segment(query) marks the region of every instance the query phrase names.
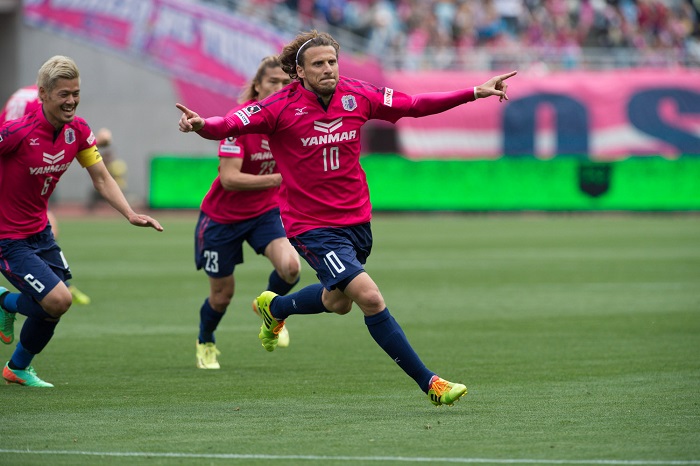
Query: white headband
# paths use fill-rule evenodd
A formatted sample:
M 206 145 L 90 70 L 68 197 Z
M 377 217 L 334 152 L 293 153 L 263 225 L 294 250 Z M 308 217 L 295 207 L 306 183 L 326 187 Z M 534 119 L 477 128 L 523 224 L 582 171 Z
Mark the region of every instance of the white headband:
M 296 64 L 298 67 L 298 59 L 301 51 L 307 44 L 313 40 L 315 39 L 313 38 L 312 38 L 308 40 L 303 44 L 301 46 L 298 50 L 296 54 Z

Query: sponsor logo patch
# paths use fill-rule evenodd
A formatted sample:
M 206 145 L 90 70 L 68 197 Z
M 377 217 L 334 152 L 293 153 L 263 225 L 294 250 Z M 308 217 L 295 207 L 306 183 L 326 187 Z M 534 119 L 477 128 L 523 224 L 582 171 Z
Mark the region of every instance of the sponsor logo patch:
M 93 132 L 91 132 L 89 137 L 88 137 L 86 141 L 89 144 L 87 145 L 92 145 L 96 138 Z
M 391 107 L 393 102 L 393 89 L 386 87 L 384 93 L 384 105 Z
M 342 126 L 342 116 L 330 122 L 326 123 L 319 121 L 314 121 L 314 129 L 321 132 L 326 133 L 330 133 L 334 131 Z
M 44 152 L 43 154 L 43 158 L 42 158 L 45 163 L 51 164 L 55 164 L 63 159 L 65 154 L 65 150 L 63 150 L 58 153 L 54 155 L 55 154 L 48 154 Z
M 247 106 L 244 108 L 244 112 L 249 116 L 259 112 L 261 109 L 260 105 L 254 104 L 252 105 Z
M 235 112 L 235 115 L 240 119 L 243 124 L 243 125 L 247 125 L 251 122 L 250 121 L 247 114 L 243 111 L 241 110 L 239 110 Z

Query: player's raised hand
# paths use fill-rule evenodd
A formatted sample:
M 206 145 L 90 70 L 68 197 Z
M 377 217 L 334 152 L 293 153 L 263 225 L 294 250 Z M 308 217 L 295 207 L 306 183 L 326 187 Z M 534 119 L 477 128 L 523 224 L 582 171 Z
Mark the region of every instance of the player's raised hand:
M 197 131 L 204 127 L 205 122 L 199 115 L 186 107 L 182 104 L 176 103 L 177 108 L 182 111 L 182 115 L 179 122 L 179 131 L 187 133 L 185 132 Z
M 499 96 L 499 103 L 504 100 L 509 100 L 506 92 L 508 86 L 505 80 L 517 74 L 517 71 L 513 71 L 508 73 L 496 76 L 490 79 L 480 86 L 476 87 L 477 98 L 485 98 L 494 95 Z

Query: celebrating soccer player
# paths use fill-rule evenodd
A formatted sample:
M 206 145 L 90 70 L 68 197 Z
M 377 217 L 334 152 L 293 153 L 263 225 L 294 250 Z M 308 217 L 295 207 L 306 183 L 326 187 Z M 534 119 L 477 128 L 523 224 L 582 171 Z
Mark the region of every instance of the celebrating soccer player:
M 258 254 L 264 254 L 275 267 L 269 277 L 267 289 L 280 295 L 287 294 L 299 280 L 300 262 L 298 254 L 287 239 L 280 217 L 277 197 L 281 178 L 269 147 L 268 136 L 259 134 L 250 134 L 224 140 L 219 143 L 220 171 L 203 200 L 195 234 L 195 260 L 197 269 L 203 269 L 209 277 L 210 293 L 200 309 L 200 330 L 196 345 L 196 366 L 202 369 L 220 369 L 214 333 L 234 295 L 234 267 L 243 262 L 243 242 L 247 241 Z M 277 56 L 263 58 L 254 77 L 241 95 L 242 105 L 231 112 L 242 110 L 278 91 L 290 82 L 290 78 L 282 69 Z M 287 346 L 290 340 L 285 327 L 279 338 L 279 346 Z M 253 309 L 258 312 L 254 301 Z
M 320 282 L 283 297 L 267 290 L 256 298 L 263 320 L 259 337 L 266 350 L 274 351 L 286 318 L 293 314 L 348 313 L 355 302 L 362 311 L 370 334 L 381 348 L 419 385 L 434 405 L 451 405 L 467 392 L 465 385 L 444 380 L 426 367 L 410 345 L 400 326 L 390 314 L 378 287 L 363 267 L 372 249 L 371 214 L 368 185 L 360 163 L 360 129 L 367 120 L 376 119 L 394 122 L 403 117 L 419 117 L 439 113 L 477 99 L 494 96 L 507 100 L 507 79 L 515 75 L 515 71 L 494 77 L 480 86 L 451 92 L 408 95 L 386 87 L 380 88 L 365 82 L 338 76 L 338 44 L 329 34 L 311 31 L 299 34 L 280 54 L 281 67 L 296 81 L 270 97 L 224 117 L 203 118 L 181 104 L 176 105 L 183 112 L 178 125 L 181 132 L 195 131 L 206 139 L 219 139 L 253 133 L 269 134 L 270 147 L 282 176 L 280 209 L 287 235 L 294 246 L 316 272 Z
M 0 286 L 0 340 L 7 345 L 13 342 L 16 312 L 26 316 L 19 340 L 9 362 L 3 368 L 2 376 L 8 382 L 34 387 L 53 387 L 53 385 L 39 378 L 31 363 L 35 355 L 39 354 L 49 342 L 62 315 L 66 313 L 72 304 L 72 296 L 64 281 L 71 279 L 71 273 L 63 254 L 56 242 L 47 219 L 48 200 L 60 179 L 75 158 L 86 169 L 96 190 L 133 225 L 153 228 L 162 232 L 162 226 L 152 217 L 134 212 L 105 166 L 95 144 L 95 137 L 86 122 L 75 114 L 80 100 L 80 84 L 79 71 L 74 61 L 66 56 L 54 56 L 44 63 L 38 73 L 37 84 L 41 106 L 19 119 L 0 125 L 0 197 L 2 204 L 0 211 L 0 272 L 21 292 L 13 293 Z

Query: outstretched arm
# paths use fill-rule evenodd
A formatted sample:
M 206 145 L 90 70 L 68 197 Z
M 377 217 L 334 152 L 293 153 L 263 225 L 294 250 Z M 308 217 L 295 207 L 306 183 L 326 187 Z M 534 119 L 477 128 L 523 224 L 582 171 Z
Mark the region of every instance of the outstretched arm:
M 132 225 L 144 227 L 151 227 L 159 231 L 163 231 L 163 228 L 158 221 L 147 215 L 142 214 L 138 214 L 132 209 L 118 185 L 108 171 L 104 163 L 101 161 L 86 168 L 93 182 L 95 188 L 112 207 L 123 215 Z
M 418 94 L 413 96 L 411 106 L 407 116 L 412 117 L 420 117 L 440 113 L 462 104 L 476 100 L 478 98 L 483 98 L 495 95 L 500 97 L 499 101 L 508 100 L 506 92 L 507 88 L 505 80 L 517 74 L 517 70 L 512 72 L 494 77 L 490 79 L 482 85 L 471 88 L 448 92 Z

